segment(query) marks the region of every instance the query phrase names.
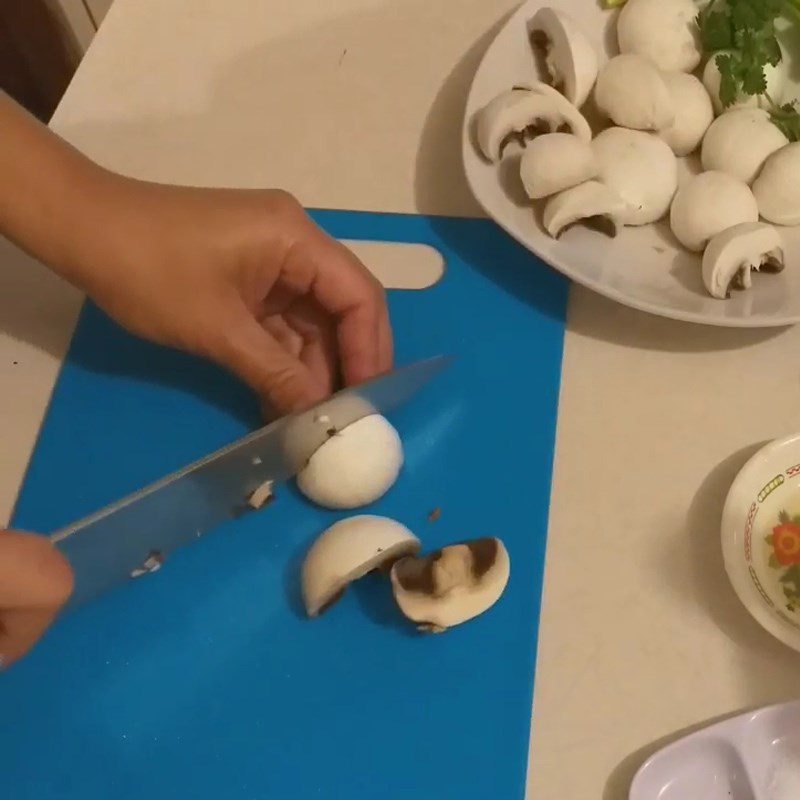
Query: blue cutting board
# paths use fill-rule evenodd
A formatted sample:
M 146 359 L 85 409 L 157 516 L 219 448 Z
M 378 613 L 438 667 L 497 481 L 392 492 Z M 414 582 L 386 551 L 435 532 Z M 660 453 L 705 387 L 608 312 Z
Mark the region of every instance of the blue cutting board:
M 231 523 L 172 556 L 160 573 L 135 581 L 62 618 L 34 653 L 0 679 L 0 797 L 18 800 L 336 799 L 507 800 L 524 795 L 534 669 L 562 350 L 567 284 L 487 221 L 325 211 L 314 215 L 335 237 L 429 243 L 446 257 L 446 276 L 429 290 L 390 293 L 399 364 L 439 353 L 455 353 L 458 363 L 393 418 L 406 446 L 406 467 L 395 488 L 369 511 L 397 518 L 417 533 L 429 550 L 468 537 L 501 536 L 511 554 L 512 574 L 505 596 L 488 614 L 440 636 L 419 635 L 398 616 L 385 580 L 367 576 L 321 619 L 305 620 L 297 590 L 301 560 L 313 537 L 340 516 L 311 507 L 288 486 L 268 509 Z M 233 440 L 258 425 L 257 406 L 247 391 L 209 364 L 135 340 L 87 304 L 58 383 L 17 507 L 15 526 L 47 533 Z M 442 510 L 437 522 L 427 520 L 434 507 Z

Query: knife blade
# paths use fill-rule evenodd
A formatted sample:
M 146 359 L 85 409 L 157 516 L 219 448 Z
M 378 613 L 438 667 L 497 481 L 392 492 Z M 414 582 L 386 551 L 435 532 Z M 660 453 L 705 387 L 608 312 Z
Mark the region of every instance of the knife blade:
M 357 386 L 345 388 L 311 409 L 282 418 L 124 498 L 52 534 L 51 541 L 68 559 L 75 574 L 75 589 L 68 606 L 80 605 L 132 577 L 157 570 L 169 553 L 223 523 L 254 510 L 248 501 L 253 492 L 268 481 L 278 484 L 294 476 L 332 433 L 372 413 L 387 414 L 407 401 L 452 361 L 449 357 L 439 356 L 406 366 Z

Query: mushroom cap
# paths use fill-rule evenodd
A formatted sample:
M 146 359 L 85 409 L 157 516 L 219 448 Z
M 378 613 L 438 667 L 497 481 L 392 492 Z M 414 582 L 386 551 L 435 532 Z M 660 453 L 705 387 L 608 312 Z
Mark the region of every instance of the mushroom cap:
M 505 146 L 510 140 L 517 139 L 521 141 L 546 133 L 567 129 L 588 142 L 591 138 L 591 131 L 585 119 L 564 96 L 545 84 L 536 84 L 535 87 L 546 87 L 547 91 L 543 91 L 539 88 L 516 88 L 498 95 L 481 110 L 477 117 L 477 140 L 481 151 L 488 160 L 495 162 L 502 158 Z
M 673 124 L 658 131 L 659 138 L 666 142 L 677 156 L 686 156 L 696 149 L 714 118 L 712 102 L 704 86 L 694 75 L 682 72 L 666 72 L 661 75 L 669 90 L 676 115 Z
M 485 538 L 452 545 L 424 557 L 409 557 L 395 561 L 390 574 L 395 599 L 403 614 L 425 630 L 441 631 L 474 618 L 495 604 L 504 591 L 510 577 L 510 561 L 508 553 L 501 539 Z
M 624 225 L 642 225 L 657 221 L 666 214 L 677 188 L 678 178 L 677 160 L 669 146 L 654 134 L 617 127 L 612 127 L 600 133 L 592 143 L 599 169 L 599 179 L 621 197 L 626 206 L 620 218 Z
M 557 239 L 566 228 L 581 222 L 589 222 L 591 227 L 597 227 L 615 237 L 622 226 L 621 220 L 626 208 L 625 204 L 618 194 L 604 184 L 594 180 L 590 180 L 556 194 L 547 201 L 543 213 L 543 226 L 550 236 Z M 600 226 L 603 220 L 607 223 L 605 230 Z
M 671 93 L 659 69 L 646 57 L 635 54 L 624 54 L 612 58 L 600 69 L 594 91 L 596 106 L 617 125 L 631 129 L 654 131 L 671 126 L 675 120 L 675 111 Z
M 761 222 L 745 222 L 731 227 L 717 234 L 711 238 L 704 252 L 702 262 L 702 272 L 704 284 L 712 296 L 723 299 L 730 295 L 730 287 L 735 278 L 743 272 L 743 287 L 749 287 L 750 270 L 760 270 L 763 265 L 767 264 L 772 272 L 780 271 L 783 267 L 783 247 L 781 238 L 775 227 Z
M 670 220 L 671 229 L 676 237 L 688 250 L 699 252 L 713 236 L 728 228 L 743 222 L 756 222 L 758 218 L 758 208 L 753 193 L 745 183 L 726 173 L 715 171 L 708 171 L 689 178 L 678 189 L 671 207 Z
M 372 503 L 388 491 L 397 479 L 403 462 L 402 444 L 398 433 L 385 418 L 376 413 L 361 419 L 334 434 L 320 446 L 297 476 L 298 489 L 309 499 L 321 506 L 333 509 L 352 509 Z
M 711 55 L 706 62 L 702 75 L 702 81 L 711 98 L 716 115 L 726 110 L 723 106 L 719 96 L 721 81 L 721 76 L 716 63 L 716 56 L 725 55 L 725 51 L 720 51 Z M 767 87 L 766 91 L 775 103 L 779 104 L 783 102 L 787 80 L 787 73 L 786 58 L 782 59 L 776 66 L 765 64 L 764 71 Z M 769 108 L 769 101 L 765 95 L 741 95 L 727 110 L 746 107 L 753 108 L 758 107 Z
M 554 86 L 561 89 L 568 100 L 577 108 L 583 105 L 591 91 L 597 76 L 598 68 L 597 54 L 591 42 L 575 20 L 565 12 L 551 7 L 543 7 L 538 10 L 528 24 L 533 46 L 538 48 L 537 34 L 541 33 L 546 37 L 545 52 L 545 62 Z
M 783 147 L 768 157 L 753 185 L 753 190 L 761 216 L 777 225 L 800 225 L 800 142 L 794 142 Z
M 748 184 L 752 184 L 768 157 L 774 152 L 788 143 L 788 138 L 771 122 L 768 112 L 758 108 L 737 108 L 724 113 L 711 124 L 702 142 L 701 159 L 704 170 L 718 170 L 729 174 Z
M 695 20 L 699 11 L 691 0 L 627 0 L 620 12 L 617 23 L 617 35 L 620 53 L 635 53 L 650 58 L 661 70 L 691 72 L 701 61 L 701 48 Z
M 338 600 L 349 584 L 377 568 L 393 561 L 419 552 L 420 542 L 405 526 L 389 518 L 367 515 L 348 518 L 337 522 L 322 533 L 311 546 L 302 565 L 301 584 L 304 603 L 309 617 L 316 617 Z
M 520 162 L 520 176 L 527 195 L 532 199 L 541 199 L 593 178 L 597 172 L 594 154 L 590 144 L 571 134 L 553 133 L 539 136 L 527 146 Z

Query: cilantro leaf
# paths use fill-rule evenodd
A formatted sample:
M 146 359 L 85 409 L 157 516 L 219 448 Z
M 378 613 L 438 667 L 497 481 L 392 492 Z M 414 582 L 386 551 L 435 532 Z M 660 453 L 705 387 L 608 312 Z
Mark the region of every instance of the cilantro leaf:
M 800 141 L 800 114 L 797 109 L 795 101 L 779 106 L 775 106 L 771 109 L 770 114 L 771 120 L 787 138 L 791 142 L 795 142 Z
M 716 57 L 716 64 L 720 73 L 721 79 L 719 93 L 720 100 L 722 104 L 726 108 L 735 102 L 738 95 L 739 84 L 734 74 L 733 61 L 731 55 L 724 55 Z
M 697 17 L 701 35 L 701 43 L 706 51 L 726 50 L 734 46 L 734 30 L 728 12 L 714 11 L 703 18 Z
M 749 95 L 760 95 L 766 92 L 767 87 L 764 69 L 762 65 L 754 63 L 750 63 L 745 68 L 742 80 L 742 92 Z

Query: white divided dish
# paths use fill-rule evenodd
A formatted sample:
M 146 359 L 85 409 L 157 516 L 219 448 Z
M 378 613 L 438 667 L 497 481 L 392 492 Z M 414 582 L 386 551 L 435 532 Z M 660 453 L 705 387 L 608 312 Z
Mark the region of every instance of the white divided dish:
M 673 743 L 654 755 L 643 765 L 634 778 L 629 795 L 630 800 L 800 800 L 800 700 L 747 713 L 713 725 Z
M 519 242 L 569 278 L 616 301 L 651 313 L 682 320 L 722 326 L 765 327 L 789 325 L 800 321 L 800 227 L 779 229 L 784 240 L 786 267 L 780 275 L 755 275 L 752 288 L 723 301 L 710 297 L 703 286 L 699 255 L 684 250 L 673 236 L 666 221 L 640 227 L 626 227 L 613 239 L 579 226 L 569 230 L 557 241 L 549 237 L 541 226 L 541 210 L 526 199 L 518 176 L 519 156 L 509 155 L 499 164 L 489 164 L 477 151 L 474 139 L 475 114 L 500 92 L 546 77 L 540 73 L 528 37 L 527 23 L 539 8 L 550 5 L 567 13 L 577 22 L 596 47 L 601 64 L 617 53 L 616 13 L 603 10 L 596 0 L 528 0 L 508 19 L 485 54 L 470 88 L 462 134 L 463 159 L 468 183 L 485 212 Z M 790 75 L 788 96 L 797 96 L 799 64 L 789 59 Z M 696 155 L 679 161 L 682 178 L 700 169 Z M 583 110 L 592 123 L 591 97 Z M 795 41 L 783 51 L 799 51 Z

